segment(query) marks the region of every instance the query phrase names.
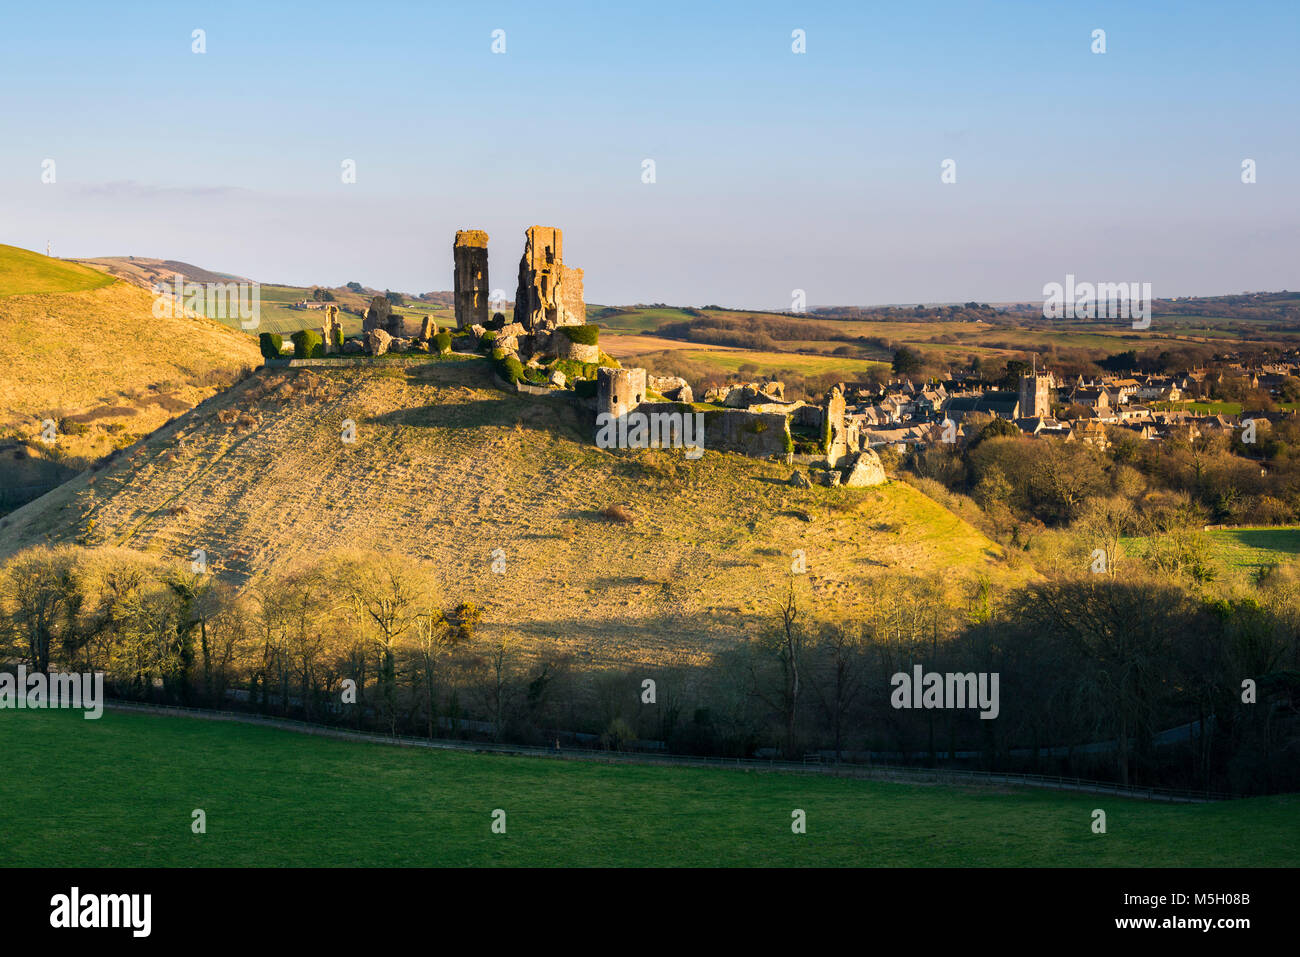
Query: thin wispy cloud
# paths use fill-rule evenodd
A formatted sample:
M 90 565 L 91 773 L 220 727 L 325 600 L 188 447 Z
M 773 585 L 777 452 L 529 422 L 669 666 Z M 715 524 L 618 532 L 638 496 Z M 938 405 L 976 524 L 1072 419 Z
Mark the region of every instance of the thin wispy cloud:
M 234 186 L 172 186 L 137 182 L 130 179 L 110 182 L 72 184 L 71 189 L 83 196 L 136 199 L 196 198 L 253 197 L 256 191 Z

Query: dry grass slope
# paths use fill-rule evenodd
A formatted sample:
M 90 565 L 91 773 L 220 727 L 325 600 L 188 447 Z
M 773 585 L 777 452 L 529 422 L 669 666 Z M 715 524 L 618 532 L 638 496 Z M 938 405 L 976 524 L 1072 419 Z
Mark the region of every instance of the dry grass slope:
M 69 268 L 109 284 L 70 290 L 0 297 L 0 436 L 27 440 L 35 453 L 79 468 L 155 429 L 232 382 L 261 361 L 255 339 L 209 320 L 153 317 L 151 296 L 141 289 L 96 272 L 9 247 L 0 247 L 0 278 L 14 274 L 33 257 L 45 261 L 47 276 Z M 52 449 L 37 440 L 43 418 L 59 422 L 58 441 Z
M 796 548 L 805 550 L 812 592 L 823 602 L 851 605 L 873 587 L 873 576 L 884 569 L 942 575 L 954 585 L 982 574 L 995 581 L 1021 580 L 1029 572 L 1007 568 L 995 543 L 903 482 L 873 489 L 796 489 L 784 483 L 789 467 L 711 452 L 692 464 L 673 451 L 623 452 L 596 449 L 576 410 L 562 400 L 530 399 L 498 392 L 483 361 L 460 359 L 381 369 L 261 371 L 235 389 L 181 418 L 133 452 L 13 513 L 0 531 L 0 556 L 45 541 L 127 546 L 182 558 L 202 547 L 214 572 L 241 584 L 269 569 L 345 546 L 375 548 L 425 559 L 442 571 L 449 600 L 471 599 L 484 607 L 484 632 L 559 642 L 587 661 L 688 662 L 750 633 L 767 620 Z M 611 505 L 631 512 L 631 523 L 602 516 Z M 357 442 L 341 441 L 344 420 L 356 421 Z M 492 573 L 493 550 L 503 549 L 505 574 Z

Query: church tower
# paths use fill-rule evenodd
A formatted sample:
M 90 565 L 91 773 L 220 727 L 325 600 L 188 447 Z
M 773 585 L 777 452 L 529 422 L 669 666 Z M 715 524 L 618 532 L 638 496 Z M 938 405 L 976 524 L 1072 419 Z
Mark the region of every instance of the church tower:
M 1019 384 L 1019 413 L 1022 418 L 1047 417 L 1051 415 L 1051 397 L 1052 377 L 1049 372 L 1035 370 L 1030 373 L 1022 375 Z

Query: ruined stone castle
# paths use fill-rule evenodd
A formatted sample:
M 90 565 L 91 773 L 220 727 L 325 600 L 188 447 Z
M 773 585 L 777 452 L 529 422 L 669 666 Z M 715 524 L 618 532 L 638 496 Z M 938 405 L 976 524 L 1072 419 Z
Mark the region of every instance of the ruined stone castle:
M 644 368 L 625 368 L 599 350 L 599 329 L 586 323 L 583 270 L 564 263 L 562 230 L 536 225 L 526 229 L 511 320 L 490 308 L 489 235 L 481 229 L 459 229 L 453 241 L 455 331 L 441 333 L 432 317 L 425 316 L 418 334 L 408 335 L 403 318 L 384 296 L 375 296 L 365 313 L 362 338 L 343 340 L 336 308 L 328 308 L 322 330 L 325 356 L 335 353 L 480 352 L 492 357 L 500 385 L 524 394 L 563 394 L 599 422 L 657 414 L 681 422 L 686 415 L 701 418 L 704 450 L 736 452 L 758 458 L 821 463 L 824 484 L 872 485 L 884 481 L 884 473 L 876 454 L 863 448 L 854 428 L 847 421 L 843 389 L 833 388 L 820 405 L 785 399 L 783 383 L 770 381 L 727 386 L 710 391 L 697 403 L 690 385 L 682 378 L 650 376 Z M 805 486 L 809 479 L 796 472 L 791 481 Z
M 873 485 L 886 480 L 876 453 L 864 448 L 847 419 L 843 389 L 833 388 L 820 405 L 787 400 L 780 382 L 752 383 L 712 390 L 697 406 L 690 385 L 680 378 L 649 376 L 644 368 L 623 368 L 600 351 L 596 334 L 576 335 L 565 330 L 586 326 L 582 270 L 564 263 L 562 230 L 554 227 L 534 226 L 526 230 L 524 250 L 520 260 L 512 322 L 500 315 L 488 316 L 488 235 L 477 228 L 457 231 L 453 247 L 456 327 L 470 332 L 472 342 L 490 342 L 494 356 L 516 358 L 524 369 L 551 370 L 545 385 L 517 380 L 512 387 L 518 391 L 536 394 L 565 391 L 597 420 L 624 419 L 638 412 L 703 416 L 705 448 L 793 462 L 796 451 L 793 429 L 816 440 L 804 443 L 803 460 L 824 457 L 824 484 Z M 553 366 L 564 360 L 596 367 L 594 394 L 571 391 L 577 384 Z M 808 484 L 797 472 L 792 481 Z

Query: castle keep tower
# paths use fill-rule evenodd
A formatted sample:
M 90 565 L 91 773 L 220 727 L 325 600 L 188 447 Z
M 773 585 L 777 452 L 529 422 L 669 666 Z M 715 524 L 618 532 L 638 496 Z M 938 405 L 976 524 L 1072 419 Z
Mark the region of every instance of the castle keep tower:
M 488 275 L 488 234 L 481 230 L 461 230 L 456 233 L 453 250 L 454 262 L 454 306 L 457 325 L 460 329 L 475 324 L 486 326 L 488 319 L 488 298 L 490 294 Z
M 1051 415 L 1051 403 L 1050 398 L 1052 383 L 1052 375 L 1048 372 L 1035 371 L 1021 376 L 1019 386 L 1019 413 L 1022 418 L 1047 417 Z
M 518 285 L 515 300 L 514 321 L 530 331 L 552 328 L 556 326 L 585 324 L 585 305 L 583 301 L 583 270 L 563 265 L 562 255 L 562 230 L 552 227 L 534 226 L 527 229 L 525 248 L 520 264 Z

